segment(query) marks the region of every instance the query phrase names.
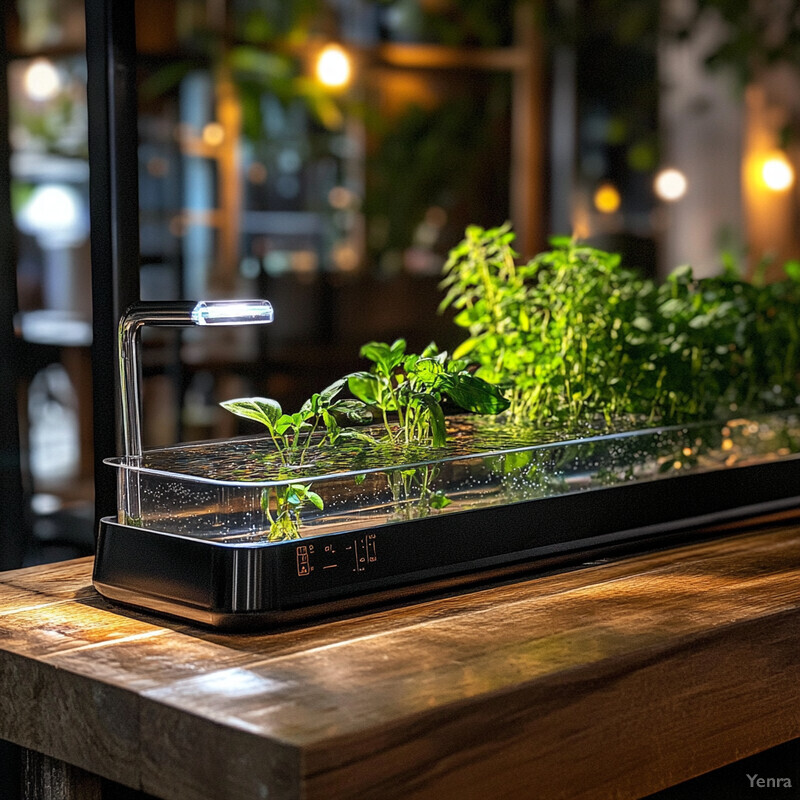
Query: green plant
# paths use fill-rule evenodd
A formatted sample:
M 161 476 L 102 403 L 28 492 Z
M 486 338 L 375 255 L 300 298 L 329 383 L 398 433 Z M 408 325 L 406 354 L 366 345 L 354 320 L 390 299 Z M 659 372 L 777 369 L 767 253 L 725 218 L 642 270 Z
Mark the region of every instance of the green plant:
M 446 262 L 442 287 L 448 291 L 440 307 L 453 306 L 458 312 L 454 322 L 469 330 L 469 336 L 454 352 L 455 357 L 468 355 L 479 367 L 478 375 L 505 388 L 512 418 L 565 423 L 603 417 L 608 424 L 618 419 L 677 421 L 712 416 L 717 409 L 767 409 L 795 404 L 800 393 L 800 263 L 786 264 L 786 280 L 766 285 L 744 282 L 729 269 L 720 277 L 697 280 L 688 266 L 677 269 L 661 287 L 620 266 L 620 257 L 564 239 L 553 239 L 554 248 L 523 264 L 516 264 L 509 225 L 487 230 L 472 225 Z
M 800 323 L 797 310 L 800 305 L 800 275 L 791 261 L 786 267 L 786 280 L 764 285 L 743 281 L 730 270 L 715 278 L 695 279 L 689 266 L 677 269 L 654 294 L 654 306 L 649 315 L 651 329 L 642 344 L 648 357 L 658 372 L 662 391 L 658 399 L 662 416 L 670 420 L 712 416 L 719 408 L 746 411 L 766 410 L 794 405 L 800 392 Z
M 451 359 L 431 343 L 421 355 L 407 354 L 405 341 L 400 339 L 391 344 L 369 342 L 360 353 L 374 363 L 371 370 L 354 373 L 338 380 L 306 401 L 297 413 L 285 414 L 276 400 L 260 397 L 238 398 L 221 403 L 222 407 L 238 416 L 257 421 L 266 427 L 278 460 L 278 478 L 287 482 L 263 489 L 260 505 L 270 521 L 270 541 L 298 538 L 302 522 L 301 511 L 310 505 L 323 510 L 323 500 L 308 484 L 290 481 L 293 469 L 306 463 L 314 445 L 336 445 L 343 441 L 359 441 L 373 446 L 422 445 L 443 446 L 446 440 L 445 414 L 441 404 L 445 398 L 466 410 L 476 413 L 498 413 L 509 405 L 499 390 L 467 371 L 467 361 Z M 447 506 L 451 501 L 433 486 L 437 473 L 434 466 L 386 471 L 394 501 L 400 501 L 404 512 L 418 516 Z M 353 426 L 373 421 L 373 410 L 379 413 L 384 432 L 382 438 Z M 343 399 L 338 396 L 347 384 L 356 399 Z
M 446 425 L 442 402 L 446 398 L 460 408 L 478 414 L 496 414 L 509 407 L 500 390 L 470 372 L 466 359 L 450 359 L 447 352 L 440 352 L 433 342 L 419 355 L 406 353 L 406 340 L 398 339 L 393 343 L 371 342 L 361 347 L 361 355 L 372 362 L 372 369 L 348 375 L 348 386 L 354 395 L 380 413 L 385 432 L 384 443 L 442 446 L 446 441 Z M 437 467 L 427 465 L 422 467 L 388 471 L 388 479 L 393 498 L 404 518 L 427 514 L 430 509 L 442 509 L 451 503 L 445 494 L 432 488 L 438 473 Z M 396 414 L 397 424 L 392 423 Z
M 346 383 L 346 379 L 340 379 L 306 401 L 298 412 L 286 415 L 276 400 L 260 397 L 239 398 L 222 402 L 221 406 L 235 415 L 257 421 L 265 426 L 274 445 L 279 461 L 278 479 L 291 475 L 290 468 L 300 466 L 304 463 L 313 441 L 326 441 L 332 445 L 342 440 L 361 438 L 372 442 L 371 437 L 351 427 L 343 427 L 339 422 L 362 423 L 371 421 L 372 417 L 368 409 L 358 400 L 336 399 Z M 270 523 L 269 541 L 298 538 L 303 508 L 310 505 L 322 510 L 324 506 L 322 498 L 311 490 L 311 484 L 292 482 L 265 488 L 261 495 L 261 506 Z
M 468 362 L 463 359 L 451 359 L 446 351 L 440 353 L 434 343 L 430 344 L 421 355 L 406 354 L 406 340 L 398 339 L 392 345 L 372 341 L 361 348 L 361 355 L 374 363 L 371 370 L 351 374 L 347 380 L 351 392 L 367 405 L 375 407 L 380 411 L 388 439 L 391 443 L 444 445 L 446 440 L 445 416 L 441 404 L 445 397 L 464 410 L 480 414 L 496 414 L 509 407 L 500 390 L 468 370 Z M 396 412 L 398 427 L 390 425 L 389 415 Z
M 506 388 L 512 418 L 576 419 L 598 413 L 609 418 L 626 410 L 628 393 L 635 387 L 636 380 L 623 391 L 606 392 L 605 387 L 614 381 L 629 360 L 621 342 L 646 325 L 639 308 L 641 297 L 650 287 L 619 266 L 620 257 L 562 239 L 554 240 L 554 249 L 518 266 L 512 246 L 514 235 L 508 224 L 487 230 L 471 225 L 463 242 L 452 250 L 444 268 L 442 287 L 448 290 L 440 308 L 452 306 L 458 311 L 455 323 L 469 330 L 470 337 L 456 349 L 454 356 L 468 356 L 480 365 L 479 375 Z

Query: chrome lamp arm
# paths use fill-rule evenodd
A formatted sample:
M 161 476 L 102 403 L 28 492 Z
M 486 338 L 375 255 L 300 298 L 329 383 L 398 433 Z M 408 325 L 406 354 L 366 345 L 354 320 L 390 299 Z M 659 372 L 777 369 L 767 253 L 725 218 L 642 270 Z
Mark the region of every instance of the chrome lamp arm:
M 272 305 L 266 300 L 225 300 L 221 301 L 158 301 L 133 303 L 120 319 L 118 330 L 119 375 L 122 410 L 123 435 L 126 457 L 142 456 L 140 380 L 141 370 L 139 355 L 140 331 L 144 326 L 166 326 L 170 327 L 199 326 L 224 326 L 271 323 L 274 317 Z

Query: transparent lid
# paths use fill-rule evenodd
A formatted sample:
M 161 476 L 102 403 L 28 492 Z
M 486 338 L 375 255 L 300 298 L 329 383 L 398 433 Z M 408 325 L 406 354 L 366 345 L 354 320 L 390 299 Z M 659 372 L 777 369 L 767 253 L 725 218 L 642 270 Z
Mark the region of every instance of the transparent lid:
M 599 454 L 619 465 L 633 465 L 658 459 L 660 467 L 677 471 L 693 467 L 726 467 L 800 454 L 800 410 L 761 416 L 658 427 L 551 429 L 505 424 L 489 417 L 451 417 L 448 422 L 448 443 L 444 446 L 372 444 L 354 441 L 279 452 L 267 435 L 191 443 L 145 451 L 141 457 L 111 457 L 104 462 L 122 469 L 184 480 L 247 487 L 280 485 L 296 481 L 348 479 L 371 473 L 410 469 L 538 451 L 567 450 L 590 461 Z
M 148 451 L 141 456 L 107 460 L 119 468 L 118 513 L 120 522 L 173 534 L 239 545 L 273 543 L 330 533 L 360 530 L 378 525 L 593 490 L 618 485 L 800 457 L 800 413 L 793 412 L 762 417 L 633 430 L 544 430 L 506 425 L 495 419 L 471 416 L 450 418 L 448 443 L 445 447 L 393 446 L 351 440 L 333 447 L 312 445 L 306 450 L 280 453 L 268 437 L 253 437 L 191 444 Z

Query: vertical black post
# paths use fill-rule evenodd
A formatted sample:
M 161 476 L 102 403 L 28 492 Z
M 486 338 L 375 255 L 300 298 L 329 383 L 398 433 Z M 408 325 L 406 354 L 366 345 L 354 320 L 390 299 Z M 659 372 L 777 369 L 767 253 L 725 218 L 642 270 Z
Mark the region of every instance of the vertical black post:
M 6 17 L 8 9 L 5 5 L 0 12 L 0 410 L 0 530 L 0 571 L 21 566 L 27 539 L 24 511 L 20 458 L 19 424 L 17 412 L 18 363 L 19 355 L 14 334 L 13 319 L 17 306 L 15 237 L 10 197 L 10 161 L 8 84 L 7 80 L 8 46 L 6 39 Z M 20 762 L 19 749 L 10 743 L 0 740 L 0 785 L 10 800 L 20 795 Z
M 112 469 L 102 464 L 102 459 L 121 452 L 121 430 L 116 341 L 118 320 L 128 306 L 139 299 L 139 244 L 136 61 L 134 0 L 85 0 L 88 78 L 91 244 L 93 310 L 93 339 L 92 352 L 95 501 L 96 520 L 115 511 L 116 480 Z
M 15 238 L 10 195 L 9 99 L 7 78 L 6 7 L 0 13 L 0 373 L 0 476 L 0 570 L 21 566 L 27 541 L 20 459 L 20 436 L 17 406 L 19 352 L 14 330 L 14 316 L 17 309 L 17 296 Z

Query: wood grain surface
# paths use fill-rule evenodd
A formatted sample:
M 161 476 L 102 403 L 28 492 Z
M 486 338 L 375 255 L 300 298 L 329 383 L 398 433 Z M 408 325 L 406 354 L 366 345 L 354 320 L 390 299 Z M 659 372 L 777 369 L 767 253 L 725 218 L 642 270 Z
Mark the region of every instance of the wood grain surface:
M 728 537 L 379 612 L 274 633 L 225 635 L 111 606 L 90 587 L 91 558 L 0 574 L 0 737 L 167 800 L 210 800 L 421 798 L 637 798 L 800 735 L 800 523 L 762 526 Z

